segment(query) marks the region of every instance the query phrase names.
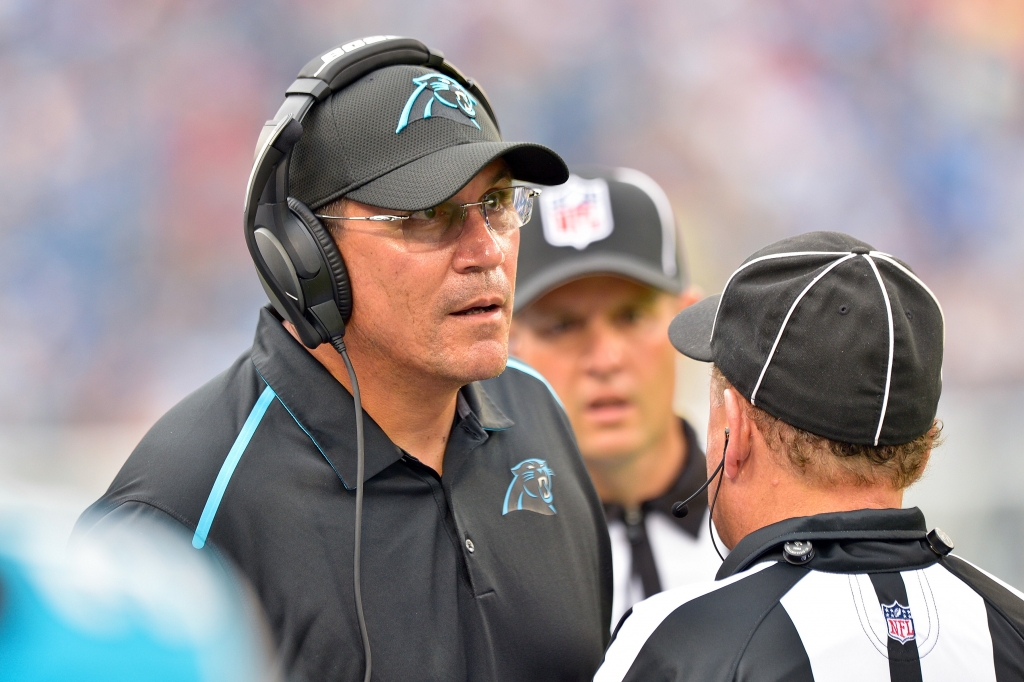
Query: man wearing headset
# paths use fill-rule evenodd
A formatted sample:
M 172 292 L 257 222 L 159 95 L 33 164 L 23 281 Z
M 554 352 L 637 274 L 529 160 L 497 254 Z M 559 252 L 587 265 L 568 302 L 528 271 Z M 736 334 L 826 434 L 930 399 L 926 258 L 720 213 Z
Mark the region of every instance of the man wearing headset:
M 262 310 L 253 346 L 231 368 L 174 407 L 142 440 L 105 495 L 83 517 L 81 528 L 149 515 L 168 516 L 190 529 L 195 548 L 213 547 L 236 562 L 258 592 L 291 676 L 312 680 L 369 679 L 378 679 L 511 680 L 588 679 L 602 660 L 611 608 L 610 555 L 604 516 L 557 398 L 531 368 L 506 361 L 520 230 L 531 214 L 534 190 L 514 186 L 513 179 L 553 185 L 568 175 L 558 155 L 539 145 L 503 142 L 482 91 L 417 41 L 378 36 L 340 46 L 307 64 L 261 138 L 246 211 L 250 250 L 273 305 Z M 267 172 L 266 159 L 287 159 Z M 365 442 L 365 471 L 361 471 L 360 440 Z
M 516 308 L 510 338 L 510 352 L 541 372 L 552 384 L 565 405 L 585 461 L 606 510 L 613 553 L 614 590 L 612 625 L 635 603 L 662 590 L 712 578 L 720 563 L 711 541 L 705 494 L 698 496 L 683 519 L 671 515 L 672 504 L 696 491 L 705 478 L 705 457 L 693 427 L 673 412 L 676 353 L 666 335 L 673 316 L 699 298 L 682 263 L 672 208 L 660 185 L 641 171 L 623 168 L 577 169 L 563 185 L 544 189 L 528 227 L 523 229 L 516 289 Z

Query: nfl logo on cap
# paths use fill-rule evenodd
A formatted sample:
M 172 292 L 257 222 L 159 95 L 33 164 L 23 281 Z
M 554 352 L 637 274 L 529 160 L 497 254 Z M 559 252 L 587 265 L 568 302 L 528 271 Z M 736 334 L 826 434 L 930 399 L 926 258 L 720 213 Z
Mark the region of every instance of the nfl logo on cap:
M 889 605 L 880 604 L 883 614 L 886 619 L 889 637 L 900 642 L 901 644 L 905 644 L 909 641 L 915 639 L 916 634 L 910 608 L 902 605 L 895 601 Z
M 546 189 L 540 197 L 540 206 L 545 240 L 555 247 L 572 246 L 581 251 L 592 243 L 606 238 L 611 235 L 614 227 L 608 184 L 604 179 L 598 178 L 590 180 L 571 174 L 569 180 L 562 185 Z

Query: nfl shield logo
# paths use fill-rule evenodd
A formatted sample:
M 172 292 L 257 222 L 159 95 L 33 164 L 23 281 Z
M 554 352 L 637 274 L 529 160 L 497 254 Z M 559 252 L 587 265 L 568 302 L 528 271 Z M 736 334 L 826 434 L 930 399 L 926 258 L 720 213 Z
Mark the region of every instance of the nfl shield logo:
M 571 175 L 568 181 L 562 185 L 545 189 L 540 196 L 541 217 L 546 241 L 554 247 L 571 246 L 582 251 L 591 243 L 607 238 L 612 232 L 614 227 L 608 186 L 607 182 L 601 178 L 590 180 Z
M 886 619 L 889 637 L 900 642 L 901 644 L 905 644 L 916 637 L 913 619 L 909 607 L 901 605 L 898 601 L 895 601 L 889 605 L 880 604 L 883 614 Z

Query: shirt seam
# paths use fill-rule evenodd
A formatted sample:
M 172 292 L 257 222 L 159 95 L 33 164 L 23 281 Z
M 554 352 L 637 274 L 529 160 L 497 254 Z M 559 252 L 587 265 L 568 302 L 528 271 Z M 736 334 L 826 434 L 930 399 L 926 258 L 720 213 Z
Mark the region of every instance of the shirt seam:
M 274 389 L 270 382 L 260 371 L 255 362 L 250 359 L 256 372 L 264 382 L 273 389 L 278 400 L 292 418 L 294 422 L 303 432 L 309 439 L 328 463 L 346 490 L 351 491 L 355 489 L 348 485 L 343 477 L 320 445 L 312 435 L 298 419 L 276 389 Z
M 195 530 L 183 515 L 143 497 L 132 495 L 121 499 L 114 505 L 109 508 L 97 522 L 115 511 L 127 503 L 133 503 L 142 504 L 150 507 L 167 515 L 179 523 L 192 533 Z

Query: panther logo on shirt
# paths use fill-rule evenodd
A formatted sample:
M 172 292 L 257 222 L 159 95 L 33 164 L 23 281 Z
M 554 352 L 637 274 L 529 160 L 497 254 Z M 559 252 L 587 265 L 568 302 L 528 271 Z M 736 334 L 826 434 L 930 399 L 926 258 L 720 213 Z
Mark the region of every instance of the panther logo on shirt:
M 480 103 L 454 79 L 436 72 L 431 72 L 411 79 L 416 87 L 404 106 L 395 133 L 400 133 L 413 121 L 439 116 L 460 123 L 481 129 L 476 120 L 476 108 Z
M 888 635 L 891 639 L 898 641 L 902 644 L 906 644 L 907 642 L 916 638 L 916 633 L 910 607 L 901 605 L 898 601 L 894 601 L 891 605 L 880 604 L 887 623 Z
M 505 495 L 502 514 L 507 514 L 511 511 L 523 510 L 536 512 L 541 514 L 552 515 L 556 513 L 553 503 L 553 497 L 551 482 L 554 473 L 548 466 L 545 460 L 531 458 L 521 462 L 511 469 L 513 477 Z

